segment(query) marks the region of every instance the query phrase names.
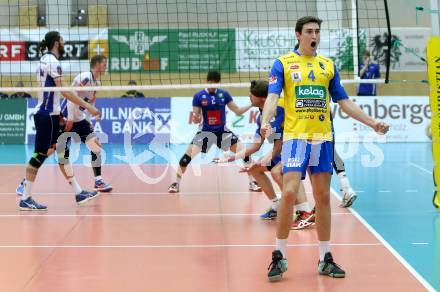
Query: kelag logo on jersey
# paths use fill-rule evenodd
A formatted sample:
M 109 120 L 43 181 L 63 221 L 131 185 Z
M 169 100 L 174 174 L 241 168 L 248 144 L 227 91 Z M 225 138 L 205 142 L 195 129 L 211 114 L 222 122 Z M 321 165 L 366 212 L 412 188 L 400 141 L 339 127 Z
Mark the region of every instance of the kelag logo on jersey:
M 305 85 L 301 85 L 296 87 L 295 88 L 295 92 L 297 99 L 326 99 L 326 88 L 323 86 L 313 85 L 309 85 L 303 86 Z

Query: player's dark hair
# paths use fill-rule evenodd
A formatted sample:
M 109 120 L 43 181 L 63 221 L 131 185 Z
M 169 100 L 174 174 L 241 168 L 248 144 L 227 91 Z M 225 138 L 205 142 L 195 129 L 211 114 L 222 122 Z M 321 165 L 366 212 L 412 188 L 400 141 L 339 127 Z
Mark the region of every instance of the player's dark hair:
M 250 90 L 251 94 L 257 97 L 259 97 L 266 98 L 268 94 L 268 81 L 264 80 L 252 80 L 251 83 Z
M 365 56 L 370 57 L 370 52 L 368 50 L 364 50 L 362 53 L 362 56 Z
M 107 59 L 106 56 L 102 55 L 96 55 L 92 57 L 90 61 L 90 67 L 92 68 L 96 65 L 102 62 Z
M 212 81 L 218 83 L 219 83 L 221 79 L 221 75 L 219 71 L 213 70 L 212 70 L 208 72 L 207 77 L 207 81 Z
M 302 33 L 302 29 L 305 24 L 310 23 L 316 23 L 321 27 L 322 20 L 317 17 L 311 16 L 306 16 L 297 20 L 295 28 L 295 32 Z
M 59 32 L 57 31 L 49 31 L 45 36 L 43 40 L 39 43 L 38 47 L 38 51 L 41 55 L 43 53 L 46 48 L 50 51 L 53 47 L 56 41 L 60 41 L 61 36 Z

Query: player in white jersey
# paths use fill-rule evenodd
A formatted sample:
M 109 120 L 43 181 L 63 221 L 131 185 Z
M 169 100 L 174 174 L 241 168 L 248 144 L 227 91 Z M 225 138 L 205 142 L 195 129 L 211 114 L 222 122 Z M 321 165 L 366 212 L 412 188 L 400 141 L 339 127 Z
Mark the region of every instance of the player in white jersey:
M 78 134 L 82 142 L 86 144 L 91 151 L 92 162 L 92 166 L 95 178 L 95 190 L 102 192 L 110 192 L 113 187 L 109 184 L 105 183 L 101 176 L 101 145 L 93 130 L 93 126 L 90 121 L 90 115 L 84 108 L 66 99 L 62 103 L 61 107 L 63 116 L 67 119 L 66 125 L 64 131 Z M 91 58 L 90 65 L 91 71 L 78 74 L 73 81 L 72 87 L 91 86 L 101 86 L 100 77 L 105 74 L 107 66 L 107 58 L 102 55 L 96 55 Z M 78 91 L 78 96 L 84 100 L 94 105 L 96 98 L 96 91 Z M 64 159 L 69 159 L 69 145 L 66 146 L 64 155 Z
M 51 91 L 39 92 L 38 98 L 38 102 L 34 116 L 35 128 L 36 128 L 35 149 L 33 154 L 26 168 L 26 178 L 24 182 L 23 193 L 19 205 L 19 210 L 46 210 L 47 207 L 36 202 L 31 196 L 32 190 L 32 185 L 37 175 L 39 169 L 49 155 L 54 152 L 59 135 L 60 121 L 60 99 L 61 95 L 88 110 L 94 116 L 100 119 L 100 112 L 92 105 L 86 102 L 75 94 L 67 91 L 57 92 Z M 37 69 L 37 79 L 42 87 L 62 87 L 62 71 L 61 64 L 58 59 L 64 54 L 64 38 L 56 31 L 49 31 L 39 45 L 39 52 L 48 51 L 40 58 L 40 63 Z M 82 203 L 96 196 L 98 193 L 90 193 L 82 190 L 74 178 L 72 170 L 67 167 L 61 169 L 66 178 L 72 186 L 76 194 L 76 199 L 78 203 Z

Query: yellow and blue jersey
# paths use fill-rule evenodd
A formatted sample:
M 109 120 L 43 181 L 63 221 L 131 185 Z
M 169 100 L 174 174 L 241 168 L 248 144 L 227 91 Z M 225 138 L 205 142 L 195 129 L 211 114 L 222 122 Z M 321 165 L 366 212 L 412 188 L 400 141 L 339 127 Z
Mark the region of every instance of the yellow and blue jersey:
M 331 122 L 330 101 L 330 96 L 334 102 L 349 98 L 340 82 L 339 74 L 333 61 L 320 55 L 310 56 L 301 56 L 297 50 L 280 57 L 275 61 L 270 73 L 269 88 L 269 93 L 274 93 L 280 95 L 284 90 L 284 107 L 285 115 L 283 140 L 300 139 L 327 141 L 333 141 Z

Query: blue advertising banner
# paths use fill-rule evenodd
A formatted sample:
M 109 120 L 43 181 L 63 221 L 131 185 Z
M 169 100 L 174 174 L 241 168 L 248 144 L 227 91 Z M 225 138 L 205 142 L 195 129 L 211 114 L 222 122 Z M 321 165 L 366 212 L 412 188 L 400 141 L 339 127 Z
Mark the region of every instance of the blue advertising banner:
M 108 143 L 124 143 L 124 135 L 131 139 L 131 143 L 148 143 L 155 139 L 155 142 L 169 143 L 170 139 L 171 101 L 170 97 L 152 98 L 101 98 L 97 99 L 96 106 L 101 112 L 102 116 L 101 121 L 94 121 L 95 127 L 95 131 L 105 133 L 108 137 Z
M 98 98 L 96 102 L 97 108 L 101 111 L 102 117 L 100 121 L 92 120 L 96 131 L 105 143 L 124 143 L 124 139 L 129 140 L 131 144 L 138 143 L 149 143 L 154 139 L 155 142 L 166 143 L 170 143 L 171 99 L 168 97 L 162 98 Z M 35 140 L 35 129 L 33 119 L 33 110 L 36 105 L 36 100 L 29 100 L 28 104 L 27 119 L 27 143 L 33 144 Z

